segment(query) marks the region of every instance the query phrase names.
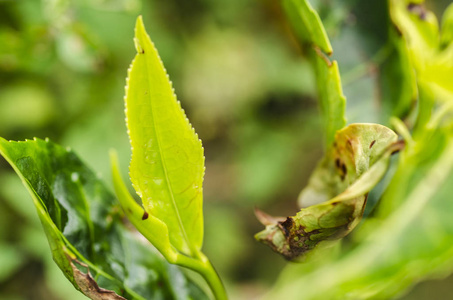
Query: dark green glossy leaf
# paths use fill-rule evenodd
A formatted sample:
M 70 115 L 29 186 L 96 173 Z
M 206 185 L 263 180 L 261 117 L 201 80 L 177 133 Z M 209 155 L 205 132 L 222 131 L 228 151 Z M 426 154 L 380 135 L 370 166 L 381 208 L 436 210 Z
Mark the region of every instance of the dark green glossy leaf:
M 31 195 L 49 242 L 55 262 L 75 287 L 91 299 L 186 299 L 190 295 L 189 283 L 177 268 L 168 264 L 156 254 L 151 245 L 141 240 L 132 232 L 128 231 L 122 223 L 122 216 L 114 198 L 95 174 L 81 162 L 79 158 L 70 149 L 65 149 L 47 140 L 36 139 L 32 141 L 19 142 L 7 141 L 0 138 L 0 152 L 11 165 L 20 177 Z
M 265 230 L 255 235 L 258 240 L 268 245 L 275 251 L 290 259 L 295 259 L 313 249 L 322 241 L 337 239 L 347 235 L 360 222 L 365 206 L 368 192 L 375 186 L 386 172 L 391 153 L 396 150 L 399 144 L 395 144 L 397 137 L 393 131 L 384 126 L 375 124 L 353 124 L 337 132 L 334 143 L 311 177 L 308 185 L 302 192 L 299 200 L 301 205 L 305 207 L 296 216 L 288 217 L 285 221 L 269 222 Z

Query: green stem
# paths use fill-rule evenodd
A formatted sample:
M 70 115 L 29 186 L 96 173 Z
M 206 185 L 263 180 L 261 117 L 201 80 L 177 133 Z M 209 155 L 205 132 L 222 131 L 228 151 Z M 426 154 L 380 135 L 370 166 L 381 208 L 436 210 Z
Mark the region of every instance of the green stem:
M 227 300 L 226 292 L 218 275 L 207 257 L 200 251 L 196 250 L 194 258 L 183 255 L 173 248 L 168 238 L 168 229 L 164 223 L 150 215 L 145 221 L 142 218 L 144 210 L 135 201 L 129 193 L 123 181 L 119 172 L 118 163 L 116 152 L 110 151 L 112 170 L 112 175 L 116 194 L 125 213 L 133 225 L 137 228 L 139 232 L 153 244 L 165 258 L 169 263 L 176 264 L 193 270 L 200 274 L 206 280 L 212 291 L 216 300 Z M 154 230 L 149 228 L 153 228 L 161 232 L 161 236 L 156 235 Z
M 191 269 L 195 271 L 201 275 L 206 281 L 210 287 L 213 293 L 216 300 L 228 300 L 227 296 L 226 291 L 217 273 L 212 265 L 208 259 L 202 252 L 198 254 L 199 259 L 190 258 L 184 255 L 178 255 L 176 259 L 175 264 Z

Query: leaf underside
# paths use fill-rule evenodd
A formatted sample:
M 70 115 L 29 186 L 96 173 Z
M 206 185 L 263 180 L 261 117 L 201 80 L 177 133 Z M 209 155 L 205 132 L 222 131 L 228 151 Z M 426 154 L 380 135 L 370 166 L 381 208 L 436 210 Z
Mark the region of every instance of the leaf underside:
M 204 159 L 202 145 L 175 96 L 171 83 L 157 51 L 146 32 L 141 18 L 137 19 L 135 38 L 137 54 L 130 67 L 126 89 L 126 119 L 132 150 L 132 157 L 130 165 L 130 175 L 134 188 L 142 199 L 144 207 L 147 213 L 160 220 L 167 226 L 171 244 L 180 252 L 193 257 L 201 249 L 203 237 L 202 194 L 202 187 L 204 172 Z
M 114 198 L 95 174 L 81 162 L 71 150 L 65 149 L 51 142 L 38 139 L 21 142 L 6 141 L 0 137 L 0 152 L 16 171 L 31 195 L 49 242 L 54 260 L 66 276 L 76 288 L 92 299 L 186 299 L 189 295 L 189 287 L 193 288 L 175 266 L 170 265 L 161 259 L 152 248 L 151 245 L 140 240 L 122 224 L 122 216 Z
M 299 200 L 304 208 L 295 216 L 289 217 L 284 221 L 269 225 L 261 232 L 255 236 L 258 240 L 268 245 L 274 250 L 290 260 L 298 258 L 314 248 L 322 241 L 341 238 L 353 230 L 362 217 L 368 192 L 377 184 L 387 170 L 388 162 L 397 138 L 396 133 L 384 126 L 376 124 L 352 124 L 337 132 L 333 146 L 327 152 L 324 158 L 312 175 L 308 185 L 302 192 Z

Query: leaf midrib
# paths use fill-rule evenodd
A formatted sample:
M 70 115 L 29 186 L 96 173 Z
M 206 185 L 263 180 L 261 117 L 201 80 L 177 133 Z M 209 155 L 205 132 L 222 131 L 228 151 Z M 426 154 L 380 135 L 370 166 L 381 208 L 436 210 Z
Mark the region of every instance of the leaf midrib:
M 171 203 L 175 211 L 179 226 L 183 235 L 184 240 L 190 251 L 193 256 L 195 252 L 192 247 L 185 229 L 176 201 L 174 197 L 173 189 L 171 183 L 169 179 L 165 160 L 163 154 L 162 150 L 161 145 L 160 135 L 157 128 L 156 123 L 152 98 L 151 93 L 151 78 L 148 66 L 148 58 L 145 54 L 144 58 L 145 60 L 145 66 L 148 82 L 148 87 L 150 91 L 148 95 L 151 104 L 150 107 L 152 118 L 153 126 L 153 130 L 155 134 L 158 148 L 166 181 L 167 186 L 170 194 L 171 199 Z M 156 50 L 154 49 L 158 60 L 162 65 L 162 62 Z M 165 68 L 162 67 L 164 73 L 166 73 Z M 174 97 L 173 92 L 170 96 Z M 143 55 L 138 53 L 137 55 Z

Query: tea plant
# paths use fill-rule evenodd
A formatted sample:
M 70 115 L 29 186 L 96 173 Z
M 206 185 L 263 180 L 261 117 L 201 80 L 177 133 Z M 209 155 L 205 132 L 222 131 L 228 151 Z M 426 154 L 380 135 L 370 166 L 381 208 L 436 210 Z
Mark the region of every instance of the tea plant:
M 295 263 L 290 263 L 268 295 L 267 299 L 360 299 L 393 297 L 421 279 L 451 272 L 453 261 L 453 225 L 450 213 L 453 209 L 449 196 L 453 179 L 453 4 L 445 11 L 440 30 L 435 16 L 420 2 L 388 0 L 388 43 L 385 50 L 392 66 L 382 69 L 383 124 L 361 123 L 346 124 L 345 104 L 338 63 L 330 58 L 334 51 L 318 14 L 306 0 L 283 0 L 283 6 L 305 53 L 311 60 L 317 79 L 317 87 L 323 119 L 325 153 L 299 197 L 300 212 L 290 217 L 273 217 L 257 209 L 257 217 L 267 227 L 254 237 Z M 126 119 L 132 152 L 129 170 L 133 187 L 142 201 L 142 206 L 134 200 L 121 177 L 115 151 L 110 153 L 116 198 L 74 152 L 47 140 L 36 139 L 20 142 L 0 140 L 0 152 L 18 174 L 31 196 L 48 239 L 54 260 L 74 287 L 91 299 L 228 299 L 217 272 L 202 251 L 203 236 L 202 189 L 204 173 L 203 147 L 176 97 L 163 64 L 139 17 L 136 24 L 134 41 L 137 52 L 129 70 L 125 95 Z M 369 197 L 380 199 L 377 209 L 361 223 Z M 131 228 L 131 223 L 149 242 L 144 241 Z M 204 278 L 204 282 L 185 269 L 193 270 Z M 380 186 L 384 193 L 370 194 Z M 339 240 L 352 232 L 344 243 Z

